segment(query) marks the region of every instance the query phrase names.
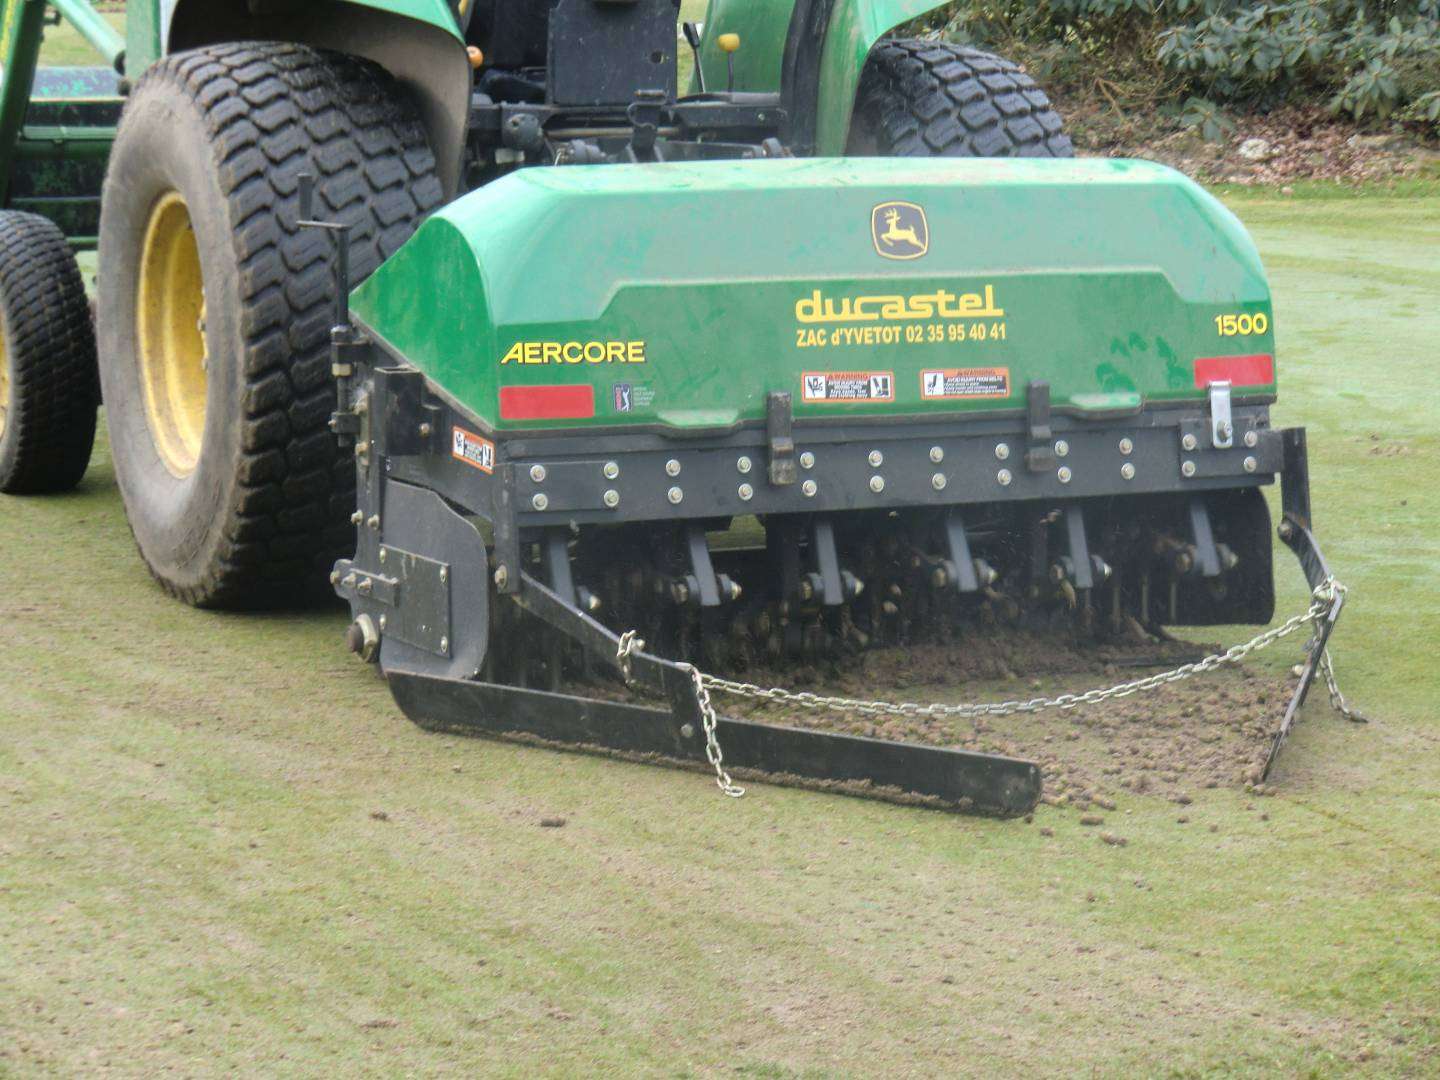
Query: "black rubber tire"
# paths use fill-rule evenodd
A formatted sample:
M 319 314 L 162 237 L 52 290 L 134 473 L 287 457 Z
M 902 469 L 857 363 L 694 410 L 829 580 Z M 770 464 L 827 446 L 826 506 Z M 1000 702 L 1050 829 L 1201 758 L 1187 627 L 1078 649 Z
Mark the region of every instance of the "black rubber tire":
M 316 215 L 352 224 L 351 270 L 358 283 L 400 247 L 444 196 L 423 127 L 393 78 L 371 62 L 289 43 L 231 43 L 173 55 L 146 71 L 129 98 L 110 159 L 101 219 L 98 317 L 102 380 L 118 483 L 141 555 L 159 584 L 175 596 L 196 606 L 242 608 L 284 605 L 322 592 L 333 559 L 353 550 L 354 467 L 327 427 L 335 401 L 327 351 L 333 311 L 328 238 L 298 227 L 298 176 L 307 170 L 317 177 Z M 204 280 L 208 384 L 204 427 L 195 471 L 177 477 L 161 460 L 147 423 L 137 350 L 137 270 L 150 211 L 167 191 L 178 191 L 188 207 Z
M 901 39 L 883 41 L 872 51 L 862 75 L 847 153 L 853 156 L 948 157 L 1074 157 L 1073 146 L 1046 94 L 1015 64 L 988 53 L 951 43 Z
M 9 387 L 9 401 L 0 432 L 0 493 L 37 494 L 70 491 L 82 480 L 93 450 L 98 402 L 95 339 L 84 285 L 75 257 L 60 229 L 48 219 L 29 213 L 0 211 L 0 323 Z

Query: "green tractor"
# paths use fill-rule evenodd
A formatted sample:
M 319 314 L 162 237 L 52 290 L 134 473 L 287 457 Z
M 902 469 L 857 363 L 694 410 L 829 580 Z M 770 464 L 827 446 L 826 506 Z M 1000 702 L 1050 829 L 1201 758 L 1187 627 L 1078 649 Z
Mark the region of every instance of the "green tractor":
M 708 701 L 716 676 L 838 660 L 858 649 L 990 632 L 996 624 L 1059 619 L 1095 639 L 1170 626 L 1269 622 L 1274 604 L 1270 517 L 1262 487 L 1284 477 L 1283 539 L 1300 554 L 1313 588 L 1330 578 L 1311 535 L 1303 431 L 1271 428 L 1276 386 L 1271 299 L 1255 248 L 1233 215 L 1179 174 L 1144 162 L 1078 160 L 1046 95 L 1013 63 L 966 47 L 893 35 L 937 4 L 908 0 L 711 0 L 703 24 L 679 23 L 679 0 L 149 0 L 129 4 L 123 39 L 82 0 L 5 0 L 0 95 L 0 287 L 6 366 L 0 406 L 0 490 L 31 493 L 73 487 L 84 471 L 103 394 L 118 483 L 141 556 L 162 588 L 188 603 L 215 609 L 285 604 L 328 584 L 351 605 L 350 648 L 382 667 L 402 708 L 419 723 L 664 758 L 722 764 L 1003 813 L 1025 812 L 1041 792 L 1038 768 L 1021 760 L 720 719 Z M 36 70 L 48 14 L 64 17 L 102 52 L 112 69 Z M 71 249 L 99 246 L 95 336 Z M 573 691 L 618 676 L 660 706 Z M 1285 722 L 1288 726 L 1324 650 L 1319 641 Z M 694 53 L 691 85 L 677 85 L 680 50 Z

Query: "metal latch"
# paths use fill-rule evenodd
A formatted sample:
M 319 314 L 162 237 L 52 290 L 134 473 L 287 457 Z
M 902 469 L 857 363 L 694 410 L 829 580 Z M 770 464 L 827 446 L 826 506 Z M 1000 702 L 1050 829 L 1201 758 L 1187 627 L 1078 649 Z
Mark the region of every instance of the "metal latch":
M 1029 445 L 1025 455 L 1025 461 L 1028 469 L 1033 472 L 1047 472 L 1055 468 L 1056 456 L 1052 440 L 1050 384 L 1046 381 L 1036 380 L 1027 385 L 1027 432 Z
M 769 483 L 776 486 L 793 485 L 798 481 L 798 473 L 793 434 L 793 413 L 791 393 L 778 391 L 767 394 L 766 415 Z
M 1234 445 L 1234 434 L 1231 405 L 1231 383 L 1227 381 L 1211 381 L 1208 385 L 1212 441 L 1213 446 L 1218 449 L 1228 449 Z

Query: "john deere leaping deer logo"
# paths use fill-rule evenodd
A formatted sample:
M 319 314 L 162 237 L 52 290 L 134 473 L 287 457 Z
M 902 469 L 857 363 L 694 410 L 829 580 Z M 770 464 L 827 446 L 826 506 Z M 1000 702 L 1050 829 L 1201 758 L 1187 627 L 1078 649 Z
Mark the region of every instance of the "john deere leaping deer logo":
M 929 243 L 928 224 L 923 207 L 907 202 L 894 201 L 880 204 L 872 210 L 872 235 L 877 253 L 887 258 L 901 260 L 915 259 L 927 254 Z

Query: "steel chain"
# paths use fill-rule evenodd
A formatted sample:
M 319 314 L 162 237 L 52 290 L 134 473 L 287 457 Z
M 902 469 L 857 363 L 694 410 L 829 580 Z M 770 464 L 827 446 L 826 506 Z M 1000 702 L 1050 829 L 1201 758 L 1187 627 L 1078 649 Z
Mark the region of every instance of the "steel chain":
M 716 735 L 717 717 L 710 697 L 711 690 L 735 696 L 794 705 L 809 709 L 864 715 L 915 718 L 980 718 L 1039 712 L 1054 708 L 1071 709 L 1158 688 L 1239 661 L 1308 625 L 1317 628 L 1346 587 L 1331 576 L 1313 590 L 1309 610 L 1232 648 L 1145 678 L 1080 693 L 992 703 L 928 704 L 853 699 L 768 688 L 709 675 L 688 664 L 679 665 L 690 674 L 706 737 L 706 756 L 716 773 L 717 784 L 727 796 L 740 797 L 745 790 L 735 785 L 723 766 L 723 754 Z M 1365 716 L 1348 705 L 1339 687 L 1328 648 L 1318 662 L 1334 709 L 1348 720 L 1365 723 Z M 627 683 L 630 679 L 630 654 L 645 645 L 632 629 L 621 636 L 616 657 Z
M 771 688 L 704 675 L 700 677 L 707 689 L 742 697 L 784 703 L 812 709 L 864 715 L 915 718 L 976 718 L 1040 712 L 1052 708 L 1068 709 L 1135 694 L 1213 670 L 1225 664 L 1235 663 L 1308 625 L 1317 625 L 1328 613 L 1336 596 L 1344 593 L 1344 586 L 1330 577 L 1313 591 L 1309 609 L 1237 646 L 1165 672 L 1109 687 L 1093 689 L 1082 693 L 992 703 L 928 704 L 849 699 Z M 1336 684 L 1328 656 L 1321 662 L 1334 705 L 1343 715 L 1352 716 Z
M 716 734 L 718 719 L 702 674 L 692 665 L 681 663 L 680 667 L 688 673 L 693 684 L 697 705 L 701 714 L 706 743 L 706 758 L 715 770 L 717 785 L 725 795 L 736 798 L 744 796 L 744 788 L 737 786 L 723 766 L 723 753 Z M 617 647 L 616 659 L 621 671 L 623 679 L 628 686 L 632 678 L 632 653 L 643 650 L 645 643 L 634 629 L 621 633 Z

